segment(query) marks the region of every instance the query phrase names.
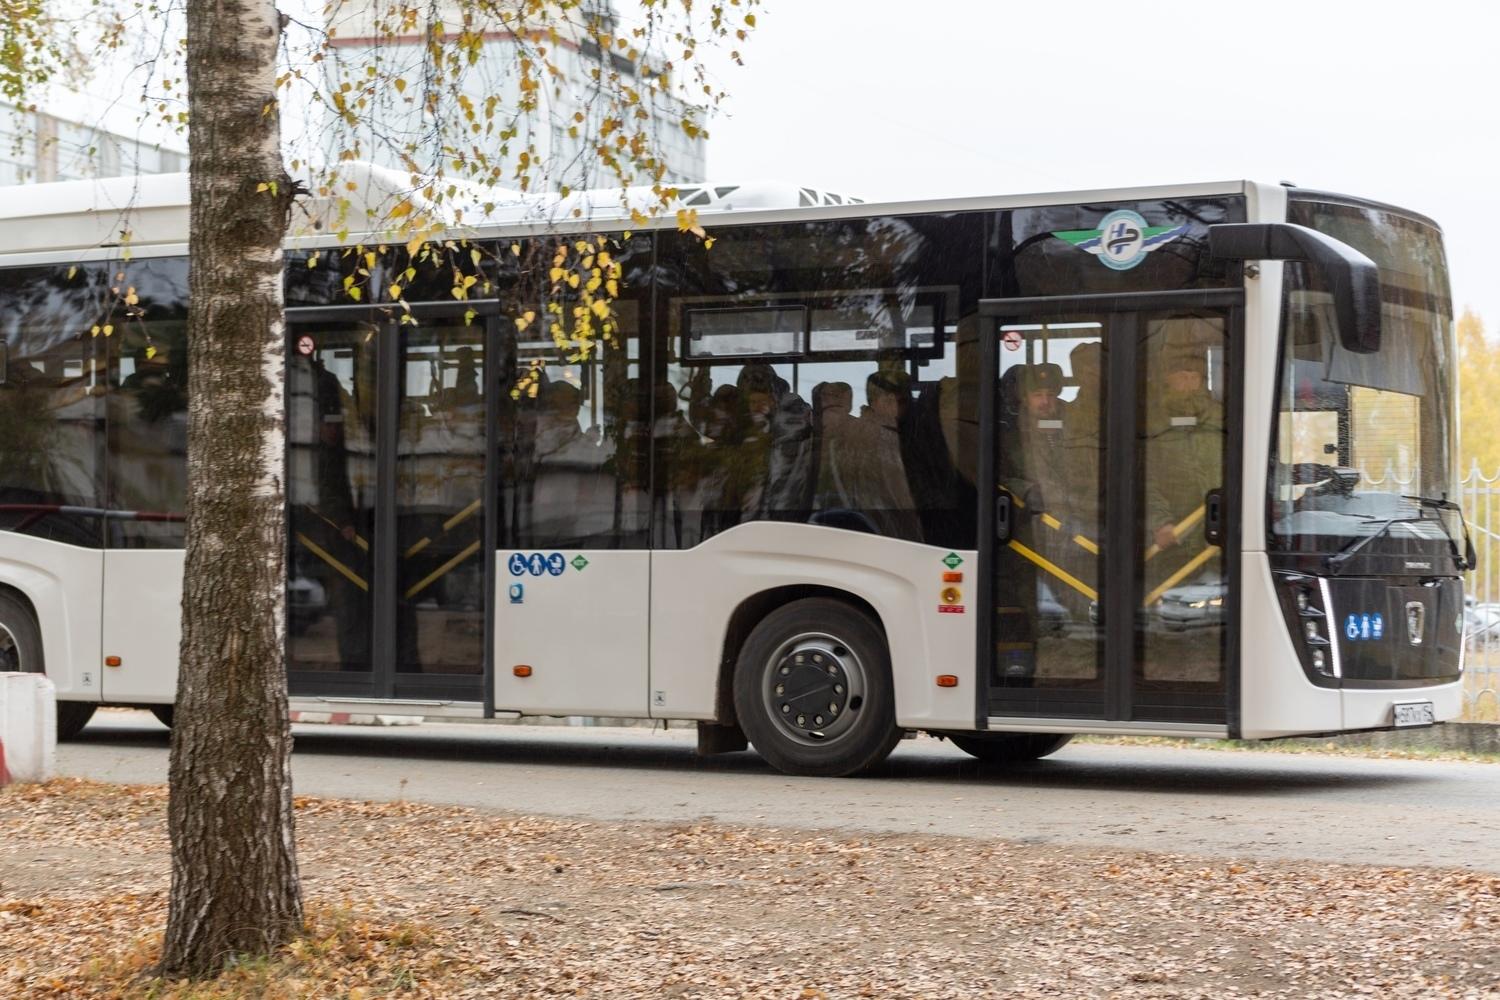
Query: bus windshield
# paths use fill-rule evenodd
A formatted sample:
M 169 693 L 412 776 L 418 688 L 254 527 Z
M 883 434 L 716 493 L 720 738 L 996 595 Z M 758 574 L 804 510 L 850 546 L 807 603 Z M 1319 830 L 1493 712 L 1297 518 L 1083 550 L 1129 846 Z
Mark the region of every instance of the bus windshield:
M 1367 538 L 1359 549 L 1378 553 L 1394 538 L 1403 551 L 1460 538 L 1456 515 L 1417 498 L 1448 499 L 1453 486 L 1455 345 L 1447 270 L 1440 232 L 1429 224 L 1380 207 L 1293 199 L 1288 220 L 1335 237 L 1373 258 L 1381 272 L 1382 330 L 1380 350 L 1367 355 L 1346 351 L 1339 341 L 1330 291 L 1317 270 L 1299 262 L 1288 263 L 1285 272 L 1278 416 L 1271 460 L 1268 542 L 1273 551 L 1327 554 L 1350 550 L 1353 540 Z

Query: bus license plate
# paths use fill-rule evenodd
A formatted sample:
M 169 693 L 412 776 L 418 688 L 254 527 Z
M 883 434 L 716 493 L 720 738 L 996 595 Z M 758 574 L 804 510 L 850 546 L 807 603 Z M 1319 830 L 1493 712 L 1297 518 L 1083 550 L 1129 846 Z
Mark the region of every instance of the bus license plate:
M 1394 726 L 1398 728 L 1435 725 L 1435 719 L 1433 702 L 1415 702 L 1413 703 L 1398 703 L 1394 705 Z

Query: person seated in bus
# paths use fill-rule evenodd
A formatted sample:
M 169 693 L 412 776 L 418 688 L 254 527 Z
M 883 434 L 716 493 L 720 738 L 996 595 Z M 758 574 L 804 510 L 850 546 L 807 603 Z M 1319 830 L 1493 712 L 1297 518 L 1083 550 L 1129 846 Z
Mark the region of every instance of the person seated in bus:
M 465 345 L 458 348 L 455 353 L 456 365 L 454 385 L 444 392 L 444 405 L 472 405 L 481 402 L 481 394 L 478 369 L 475 353 L 472 347 Z
M 1021 505 L 1024 520 L 1036 519 L 1045 513 L 1061 520 L 1060 512 L 1067 502 L 1065 481 L 1062 475 L 1062 433 L 1068 404 L 1061 400 L 1062 374 L 1060 366 L 1049 363 L 1016 366 L 1014 416 L 1002 426 L 1000 463 L 1001 483 Z
M 741 522 L 743 506 L 740 494 L 748 477 L 742 466 L 744 461 L 741 453 L 749 422 L 747 409 L 737 385 L 723 384 L 714 389 L 701 408 L 701 443 L 695 454 L 694 482 L 695 486 L 694 507 L 702 513 L 697 541 L 709 537 Z
M 610 531 L 613 520 L 614 492 L 612 479 L 605 468 L 605 454 L 597 442 L 583 430 L 579 418 L 582 402 L 582 390 L 566 381 L 549 382 L 540 393 L 542 403 L 537 416 L 533 456 L 534 472 L 531 506 L 535 536 L 557 546 L 583 546 Z
M 849 508 L 849 495 L 843 484 L 842 464 L 847 461 L 845 454 L 852 445 L 853 425 L 853 389 L 846 381 L 820 382 L 812 391 L 814 439 L 818 469 L 813 505 L 816 510 L 843 509 Z
M 867 515 L 884 536 L 919 541 L 921 531 L 907 476 L 901 437 L 911 399 L 909 374 L 902 369 L 879 369 L 867 377 L 865 386 L 867 403 L 853 425 L 854 433 L 847 464 L 847 486 L 854 501 L 854 507 Z
M 700 436 L 680 410 L 677 390 L 668 381 L 656 385 L 653 395 L 652 446 L 659 463 L 655 473 L 658 490 L 653 491 L 654 517 L 658 539 L 674 546 L 683 545 L 684 532 L 690 527 L 689 520 L 697 517 L 688 513 L 693 507 L 694 482 L 694 458 L 700 446 Z
M 1188 550 L 1187 559 L 1203 547 L 1201 511 L 1208 492 L 1222 486 L 1222 459 L 1225 437 L 1223 406 L 1207 388 L 1207 354 L 1205 346 L 1192 342 L 1169 345 L 1164 351 L 1163 366 L 1165 383 L 1147 417 L 1145 506 L 1147 514 L 1148 543 L 1164 551 L 1183 544 Z M 1165 560 L 1173 566 L 1184 562 L 1183 558 Z M 1151 576 L 1161 578 L 1165 572 L 1153 572 Z
M 736 383 L 743 394 L 748 420 L 744 442 L 745 469 L 760 471 L 759 484 L 748 484 L 742 499 L 744 514 L 753 519 L 803 519 L 811 500 L 812 410 L 767 363 L 756 362 L 743 366 Z
M 1077 385 L 1077 392 L 1065 411 L 1060 443 L 1066 492 L 1071 516 L 1070 530 L 1093 542 L 1100 541 L 1102 527 L 1099 517 L 1103 481 L 1102 467 L 1104 423 L 1102 411 L 1102 343 L 1095 341 L 1080 344 L 1071 351 L 1069 358 L 1072 379 Z

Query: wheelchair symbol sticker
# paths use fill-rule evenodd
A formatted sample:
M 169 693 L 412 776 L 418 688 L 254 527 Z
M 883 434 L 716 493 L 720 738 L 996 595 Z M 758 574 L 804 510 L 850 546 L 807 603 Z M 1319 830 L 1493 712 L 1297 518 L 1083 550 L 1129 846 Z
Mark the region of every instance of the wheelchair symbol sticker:
M 521 553 L 517 552 L 510 555 L 508 561 L 508 566 L 510 573 L 514 576 L 524 576 L 527 571 L 527 562 L 526 557 Z

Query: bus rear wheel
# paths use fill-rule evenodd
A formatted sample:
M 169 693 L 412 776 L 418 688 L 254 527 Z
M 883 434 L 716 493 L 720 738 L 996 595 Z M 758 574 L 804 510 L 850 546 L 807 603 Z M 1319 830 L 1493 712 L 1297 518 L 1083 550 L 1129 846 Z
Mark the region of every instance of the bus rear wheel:
M 813 776 L 847 776 L 867 771 L 882 762 L 902 736 L 896 724 L 889 654 L 881 629 L 868 615 L 843 602 L 826 598 L 809 598 L 790 603 L 768 614 L 752 631 L 740 651 L 734 675 L 734 703 L 739 725 L 759 753 L 774 767 L 787 774 Z
M 39 628 L 29 608 L 12 594 L 0 592 L 0 672 L 44 672 L 43 650 Z M 56 734 L 58 739 L 65 740 L 75 738 L 93 716 L 96 706 L 88 702 L 58 701 L 56 705 Z
M 1018 764 L 1037 760 L 1056 752 L 1072 740 L 1072 734 L 1030 733 L 990 733 L 986 734 L 948 734 L 948 738 L 960 749 L 984 763 L 995 764 Z

